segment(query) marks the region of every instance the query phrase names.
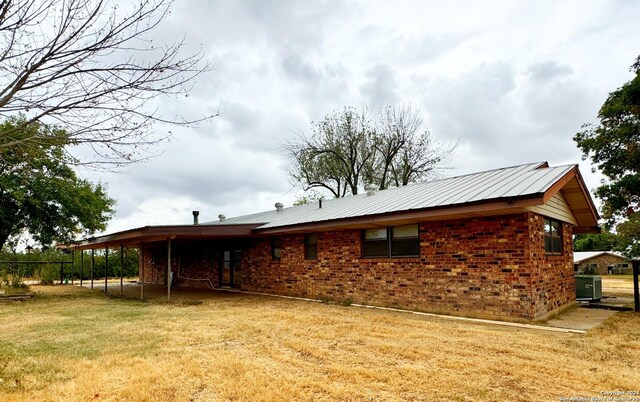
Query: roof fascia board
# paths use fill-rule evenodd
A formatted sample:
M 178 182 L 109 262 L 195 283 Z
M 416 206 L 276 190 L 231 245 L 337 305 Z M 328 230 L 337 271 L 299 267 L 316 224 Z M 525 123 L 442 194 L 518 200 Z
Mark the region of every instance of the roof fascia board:
M 583 179 L 580 173 L 577 164 L 568 172 L 547 189 L 544 194 L 544 203 L 546 203 L 554 196 L 568 183 L 575 178 L 583 196 L 586 200 L 589 207 L 589 211 L 597 224 L 600 218 L 594 203 L 587 189 Z M 588 232 L 580 232 L 583 233 L 598 233 L 596 232 L 590 231 Z
M 143 242 L 157 241 L 181 236 L 210 237 L 247 237 L 253 235 L 253 229 L 260 225 L 254 224 L 240 224 L 236 225 L 215 225 L 153 226 L 148 226 L 89 239 L 84 239 L 78 243 L 70 246 L 71 248 L 80 249 L 88 249 L 128 244 L 137 244 Z
M 543 199 L 543 203 L 547 203 L 554 196 L 572 179 L 576 176 L 576 167 L 572 168 L 572 169 L 559 179 L 545 191 Z

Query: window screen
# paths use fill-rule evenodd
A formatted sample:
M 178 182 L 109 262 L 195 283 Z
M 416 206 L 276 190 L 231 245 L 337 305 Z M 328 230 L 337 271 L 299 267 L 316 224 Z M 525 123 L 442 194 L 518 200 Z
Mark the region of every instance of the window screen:
M 419 241 L 418 224 L 413 224 L 409 225 L 396 226 L 391 228 L 391 256 L 419 256 Z
M 277 260 L 281 259 L 282 244 L 282 240 L 281 237 L 273 237 L 272 240 L 272 258 Z
M 562 253 L 562 227 L 560 222 L 554 220 L 548 219 L 544 219 L 544 234 L 545 252 L 553 254 L 558 254 Z
M 388 233 L 387 228 L 373 228 L 371 229 L 365 229 L 364 233 L 363 252 L 363 256 L 370 257 L 388 257 L 388 242 L 387 235 Z
M 317 234 L 308 234 L 306 235 L 305 236 L 305 258 L 308 259 L 316 259 L 317 257 L 317 250 L 318 252 L 317 245 L 318 238 Z

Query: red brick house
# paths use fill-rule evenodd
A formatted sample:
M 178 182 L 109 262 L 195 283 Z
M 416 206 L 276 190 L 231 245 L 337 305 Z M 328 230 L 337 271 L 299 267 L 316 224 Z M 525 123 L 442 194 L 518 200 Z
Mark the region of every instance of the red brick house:
M 332 300 L 454 314 L 513 319 L 541 319 L 575 302 L 572 244 L 572 234 L 596 231 L 599 216 L 576 165 L 551 167 L 545 162 L 510 167 L 288 208 L 276 203 L 275 210 L 249 215 L 198 224 L 195 212 L 193 225 L 148 226 L 84 241 L 77 248 L 134 247 L 142 249 L 140 277 L 145 283 L 166 284 L 171 276 L 170 286 L 221 288 L 227 287 L 256 292 Z

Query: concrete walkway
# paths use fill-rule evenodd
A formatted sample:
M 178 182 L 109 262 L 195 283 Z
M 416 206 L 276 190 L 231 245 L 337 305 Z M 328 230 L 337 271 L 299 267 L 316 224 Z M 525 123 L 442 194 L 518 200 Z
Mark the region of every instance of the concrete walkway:
M 613 310 L 599 309 L 580 307 L 568 311 L 545 323 L 517 323 L 504 321 L 470 318 L 418 312 L 408 310 L 353 304 L 353 307 L 378 309 L 442 319 L 447 319 L 465 321 L 476 323 L 555 332 L 576 333 L 580 334 L 601 324 L 607 319 L 617 312 Z M 233 289 L 204 289 L 177 287 L 171 287 L 171 301 L 206 300 L 217 300 L 241 297 L 261 297 L 259 296 L 286 298 L 303 301 L 318 302 L 320 300 L 246 292 Z M 166 287 L 157 285 L 144 284 L 144 300 L 161 301 L 166 300 Z M 140 285 L 134 282 L 124 283 L 122 296 L 132 298 L 140 298 Z M 115 296 L 120 296 L 120 286 L 119 281 L 108 281 L 108 293 Z M 104 282 L 94 284 L 94 291 L 104 291 Z M 88 287 L 89 283 L 85 282 L 82 287 Z
M 555 318 L 548 321 L 546 324 L 553 327 L 587 331 L 598 326 L 610 317 L 616 313 L 616 311 L 612 310 L 581 307 L 576 308 L 561 314 Z

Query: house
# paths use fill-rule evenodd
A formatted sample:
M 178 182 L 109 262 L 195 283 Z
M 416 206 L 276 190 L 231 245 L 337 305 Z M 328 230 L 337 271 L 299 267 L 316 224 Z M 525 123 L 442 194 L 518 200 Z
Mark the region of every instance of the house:
M 76 246 L 81 250 L 114 247 L 135 247 L 141 250 L 140 277 L 143 282 L 165 285 L 169 294 L 172 286 L 235 288 L 246 291 L 332 300 L 471 316 L 523 320 L 541 319 L 573 304 L 575 300 L 572 243 L 572 234 L 597 231 L 598 214 L 576 165 L 551 167 L 545 162 L 509 167 L 346 197 L 286 208 L 279 203 L 270 211 L 231 218 L 220 215 L 218 221 L 198 224 L 198 214 L 194 211 L 194 225 L 147 226 L 83 241 Z
M 632 274 L 632 262 L 618 252 L 610 251 L 588 251 L 586 252 L 574 252 L 574 271 L 577 273 L 604 275 L 611 274 Z

